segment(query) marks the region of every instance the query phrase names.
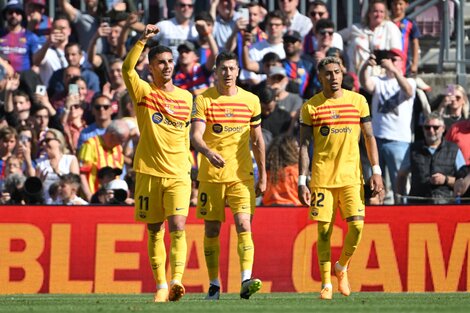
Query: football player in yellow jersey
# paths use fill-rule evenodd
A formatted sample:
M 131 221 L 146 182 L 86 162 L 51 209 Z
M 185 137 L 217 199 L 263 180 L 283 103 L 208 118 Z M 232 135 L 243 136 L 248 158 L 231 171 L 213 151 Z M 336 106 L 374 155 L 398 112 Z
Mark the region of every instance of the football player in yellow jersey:
M 189 127 L 193 96 L 187 91 L 173 85 L 172 78 L 174 62 L 171 48 L 157 45 L 148 52 L 149 68 L 154 82 L 149 83 L 139 78 L 135 67 L 148 39 L 156 35 L 160 30 L 154 25 L 146 25 L 143 35 L 129 52 L 122 66 L 123 77 L 134 105 L 140 136 L 135 155 L 133 166 L 136 173 L 135 204 L 135 220 L 147 223 L 148 235 L 148 249 L 151 266 L 158 287 L 154 297 L 155 302 L 178 301 L 185 293 L 182 278 L 186 262 L 187 248 L 185 230 L 185 225 L 188 212 L 191 189 L 189 147 Z M 164 223 L 167 219 L 171 239 L 170 260 L 172 275 L 169 289 L 166 279 L 165 267 L 166 261 L 166 253 L 164 239 Z
M 260 125 L 261 119 L 261 107 L 257 96 L 237 86 L 235 82 L 240 71 L 236 53 L 222 52 L 216 57 L 216 86 L 208 89 L 196 98 L 192 117 L 191 136 L 192 145 L 201 155 L 198 179 L 200 183 L 197 210 L 198 217 L 205 219 L 204 253 L 209 274 L 210 286 L 206 300 L 218 300 L 220 295 L 220 282 L 218 277 L 220 245 L 219 238 L 221 224 L 225 219 L 225 203 L 229 205 L 233 214 L 238 237 L 238 251 L 241 274 L 241 284 L 240 298 L 247 299 L 261 289 L 261 280 L 251 277 L 254 257 L 251 223 L 255 208 L 255 198 L 266 190 L 265 147 Z M 250 138 L 254 155 L 259 171 L 259 178 L 256 187 L 250 150 Z
M 338 290 L 347 297 L 351 292 L 347 275 L 347 268 L 360 240 L 364 222 L 365 208 L 363 182 L 359 151 L 359 138 L 362 131 L 365 140 L 368 157 L 373 169 L 370 185 L 373 195 L 377 194 L 383 189 L 383 185 L 376 143 L 372 129 L 368 104 L 362 95 L 341 88 L 342 78 L 341 61 L 334 57 L 326 57 L 318 63 L 319 78 L 323 90 L 302 105 L 301 116 L 298 194 L 302 204 L 310 206 L 310 218 L 318 222 L 318 241 L 317 246 L 320 272 L 322 281 L 321 299 L 332 299 L 330 240 L 338 206 L 342 218 L 347 220 L 348 229 L 339 260 L 335 265 L 335 273 L 338 279 Z M 310 161 L 308 152 L 310 143 L 313 143 L 312 169 L 310 189 L 306 185 Z

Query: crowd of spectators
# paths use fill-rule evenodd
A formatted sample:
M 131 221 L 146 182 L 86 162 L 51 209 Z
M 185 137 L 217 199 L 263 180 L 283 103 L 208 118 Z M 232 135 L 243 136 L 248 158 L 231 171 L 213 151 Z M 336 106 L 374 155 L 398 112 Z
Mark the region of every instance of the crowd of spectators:
M 437 99 L 427 99 L 426 92 L 430 89 L 418 76 L 420 32 L 415 22 L 405 16 L 408 0 L 371 0 L 361 22 L 339 30 L 331 20 L 327 4 L 321 0 L 308 1 L 306 15 L 298 11 L 299 0 L 276 0 L 276 10 L 268 12 L 262 1 L 206 0 L 207 10 L 195 10 L 194 0 L 173 0 L 172 17 L 155 21 L 160 31 L 146 46 L 136 68 L 141 78 L 151 82 L 146 54 L 153 45 L 161 44 L 172 48 L 175 62 L 174 84 L 197 96 L 215 83 L 213 69 L 216 55 L 221 51 L 232 51 L 238 54 L 241 70 L 238 85 L 258 95 L 262 108 L 262 128 L 267 147 L 267 167 L 270 187 L 260 203 L 267 205 L 301 205 L 295 194 L 298 171 L 294 163 L 298 153 L 298 117 L 302 103 L 321 90 L 315 65 L 325 56 L 337 56 L 343 63 L 343 88 L 360 92 L 369 100 L 374 132 L 377 139 L 381 165 L 387 178 L 387 203 L 442 203 L 463 202 L 470 183 L 470 138 L 469 103 L 465 88 L 458 85 L 445 86 Z M 78 1 L 58 0 L 53 20 L 47 15 L 46 0 L 9 0 L 1 10 L 2 24 L 0 35 L 0 175 L 1 203 L 44 203 L 48 204 L 133 203 L 133 152 L 140 139 L 133 106 L 123 81 L 121 70 L 124 57 L 146 27 L 139 0 L 115 1 L 95 0 L 85 1 L 85 9 L 81 12 Z M 364 181 L 368 181 L 371 171 L 364 163 Z M 197 171 L 198 155 L 194 154 L 193 169 Z M 197 198 L 197 181 L 191 197 Z M 384 203 L 380 197 L 369 203 Z

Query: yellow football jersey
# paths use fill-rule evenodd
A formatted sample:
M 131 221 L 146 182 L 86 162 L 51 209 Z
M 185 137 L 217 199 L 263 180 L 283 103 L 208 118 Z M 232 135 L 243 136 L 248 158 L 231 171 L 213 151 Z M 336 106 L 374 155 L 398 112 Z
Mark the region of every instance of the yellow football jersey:
M 359 141 L 361 130 L 360 123 L 370 120 L 369 108 L 366 99 L 360 94 L 343 89 L 343 96 L 336 99 L 326 99 L 322 91 L 303 104 L 301 111 L 300 123 L 313 127 L 313 150 L 311 186 L 333 188 L 362 183 L 363 179 L 360 160 Z
M 190 175 L 189 128 L 192 105 L 192 95 L 187 91 L 177 87 L 171 92 L 166 92 L 159 89 L 153 84 L 148 83 L 140 78 L 134 68 L 137 61 L 144 47 L 142 42 L 138 41 L 128 54 L 123 64 L 123 77 L 134 105 L 140 137 L 134 158 L 134 171 L 160 177 L 173 178 L 181 178 Z
M 205 157 L 201 157 L 198 180 L 208 182 L 230 182 L 246 180 L 254 177 L 252 160 L 250 150 L 250 128 L 261 123 L 261 110 L 259 98 L 255 95 L 237 86 L 237 94 L 233 96 L 224 96 L 219 94 L 215 86 L 207 90 L 196 98 L 195 103 L 195 109 L 192 116 L 192 121 L 201 121 L 206 123 L 206 128 L 203 138 L 208 147 L 222 156 L 226 162 L 224 167 L 220 169 L 215 168 Z

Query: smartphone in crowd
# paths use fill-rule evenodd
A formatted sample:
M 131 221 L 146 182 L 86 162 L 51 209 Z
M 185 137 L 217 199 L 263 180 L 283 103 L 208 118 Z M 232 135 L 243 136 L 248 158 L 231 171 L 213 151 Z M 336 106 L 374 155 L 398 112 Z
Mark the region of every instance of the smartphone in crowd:
M 38 85 L 37 84 L 35 93 L 39 94 L 43 96 L 46 95 L 47 87 L 44 85 Z
M 71 94 L 78 95 L 79 93 L 79 89 L 77 84 L 69 84 L 68 90 L 70 95 Z

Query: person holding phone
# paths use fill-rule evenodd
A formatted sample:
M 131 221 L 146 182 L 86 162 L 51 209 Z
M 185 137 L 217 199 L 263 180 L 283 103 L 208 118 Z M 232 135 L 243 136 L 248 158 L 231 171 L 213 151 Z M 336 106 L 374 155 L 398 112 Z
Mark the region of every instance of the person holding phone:
M 467 95 L 465 89 L 461 85 L 455 84 L 449 84 L 441 101 L 437 110 L 443 117 L 445 125 L 447 130 L 455 123 L 462 120 L 468 119 L 469 115 L 469 103 Z
M 373 131 L 376 137 L 379 152 L 381 168 L 387 168 L 390 179 L 390 184 L 387 184 L 387 190 L 392 191 L 396 194 L 396 177 L 406 152 L 412 140 L 412 131 L 410 126 L 412 122 L 414 100 L 416 92 L 416 81 L 411 78 L 406 78 L 403 73 L 403 52 L 399 49 L 393 49 L 388 52 L 387 58 L 382 59 L 381 64 L 377 64 L 375 55 L 371 54 L 369 59 L 362 67 L 359 74 L 360 81 L 362 86 L 368 93 L 372 94 L 372 103 L 371 107 Z M 381 76 L 371 76 L 370 72 L 370 68 L 378 65 L 385 70 L 385 75 Z M 385 200 L 393 203 L 394 200 L 390 198 Z M 394 201 L 399 201 L 396 197 Z

